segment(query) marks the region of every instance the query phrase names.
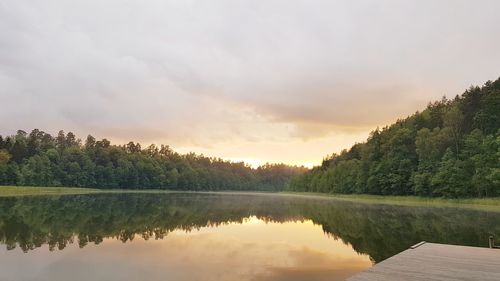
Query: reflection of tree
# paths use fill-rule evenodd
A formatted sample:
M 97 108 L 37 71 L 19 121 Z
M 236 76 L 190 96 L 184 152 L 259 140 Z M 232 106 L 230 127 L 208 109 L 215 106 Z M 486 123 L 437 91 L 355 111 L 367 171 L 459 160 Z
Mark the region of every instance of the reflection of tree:
M 62 249 L 75 238 L 81 248 L 90 243 L 100 243 L 105 238 L 115 238 L 125 242 L 134 239 L 135 235 L 139 235 L 146 239 L 161 239 L 175 229 L 189 231 L 208 226 L 216 226 L 233 222 L 241 223 L 247 217 L 254 215 L 263 220 L 273 222 L 310 219 L 323 227 L 325 233 L 352 245 L 357 252 L 369 254 L 376 263 L 422 240 L 443 243 L 479 246 L 486 246 L 488 235 L 493 233 L 500 234 L 500 214 L 476 211 L 457 210 L 450 208 L 425 208 L 359 204 L 345 202 L 268 196 L 174 194 L 162 195 L 144 194 L 102 194 L 55 197 L 25 197 L 0 199 L 0 242 L 7 245 L 8 250 L 18 246 L 27 251 L 48 243 L 51 250 L 56 248 Z

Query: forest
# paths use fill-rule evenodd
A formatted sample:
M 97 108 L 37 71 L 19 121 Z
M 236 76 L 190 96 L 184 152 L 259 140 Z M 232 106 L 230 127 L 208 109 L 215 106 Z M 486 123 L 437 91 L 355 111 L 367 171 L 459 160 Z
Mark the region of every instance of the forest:
M 350 149 L 326 157 L 321 165 L 304 174 L 293 177 L 288 190 L 296 191 L 352 194 L 409 195 L 455 198 L 460 197 L 489 197 L 500 196 L 500 79 L 486 82 L 483 87 L 471 87 L 462 94 L 452 99 L 447 98 L 428 104 L 427 108 L 380 130 L 373 130 L 366 142 L 353 145 Z
M 452 99 L 445 98 L 428 104 L 427 108 L 384 128 L 372 131 L 366 142 L 353 145 L 350 149 L 326 157 L 321 165 L 309 170 L 303 167 L 288 166 L 283 164 L 267 164 L 254 169 L 242 163 L 235 163 L 192 153 L 182 155 L 174 151 L 167 145 L 157 146 L 153 144 L 145 148 L 132 141 L 125 145 L 112 145 L 107 139 L 97 140 L 90 134 L 83 143 L 71 132 L 60 131 L 56 137 L 35 128 L 30 133 L 20 130 L 15 135 L 0 137 L 0 185 L 41 186 L 56 186 L 137 189 L 154 188 L 178 190 L 245 190 L 314 192 L 348 194 L 409 195 L 433 197 L 491 197 L 500 196 L 500 78 L 493 82 L 488 80 L 482 87 L 471 87 L 462 94 Z
M 35 128 L 29 134 L 22 130 L 18 130 L 16 135 L 4 137 L 0 136 L 0 185 L 39 186 L 53 186 L 137 189 L 205 190 L 247 190 L 276 191 L 283 190 L 293 175 L 305 172 L 307 168 L 275 164 L 266 164 L 254 169 L 242 162 L 237 163 L 190 153 L 183 155 L 175 152 L 167 145 L 157 146 L 153 144 L 143 149 L 139 143 L 130 142 L 125 145 L 112 145 L 107 139 L 97 140 L 90 134 L 83 143 L 71 132 L 60 131 L 56 137 Z

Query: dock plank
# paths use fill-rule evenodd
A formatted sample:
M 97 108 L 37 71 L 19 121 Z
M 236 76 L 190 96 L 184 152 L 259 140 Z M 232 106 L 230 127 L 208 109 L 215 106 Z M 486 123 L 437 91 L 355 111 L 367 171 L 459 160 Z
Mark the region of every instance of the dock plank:
M 487 281 L 500 280 L 500 249 L 495 249 L 461 246 L 447 245 L 431 243 L 425 243 L 402 252 L 377 264 L 373 267 L 346 280 L 349 281 L 385 281 L 398 280 L 421 281 L 478 280 Z

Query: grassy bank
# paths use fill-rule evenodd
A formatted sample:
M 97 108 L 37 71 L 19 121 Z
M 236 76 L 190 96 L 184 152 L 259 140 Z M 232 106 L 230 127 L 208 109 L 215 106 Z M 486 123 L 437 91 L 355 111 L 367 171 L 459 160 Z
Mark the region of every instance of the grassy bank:
M 414 206 L 455 207 L 480 209 L 496 210 L 500 211 L 500 197 L 490 198 L 462 198 L 458 199 L 438 198 L 434 198 L 411 196 L 387 196 L 379 195 L 357 194 L 351 194 L 347 195 L 343 194 L 309 193 L 304 192 L 282 192 L 281 194 L 304 197 L 315 198 L 326 198 L 364 203 L 398 205 Z
M 100 190 L 87 188 L 78 188 L 56 187 L 31 187 L 9 186 L 0 186 L 0 197 L 20 196 L 35 195 L 54 195 L 77 194 L 83 194 L 96 193 L 101 192 Z
M 63 187 L 36 187 L 14 186 L 0 186 L 0 197 L 25 196 L 48 195 L 67 195 L 84 194 L 107 193 L 170 193 L 173 191 L 163 190 L 132 190 L 110 189 L 101 189 L 85 188 Z

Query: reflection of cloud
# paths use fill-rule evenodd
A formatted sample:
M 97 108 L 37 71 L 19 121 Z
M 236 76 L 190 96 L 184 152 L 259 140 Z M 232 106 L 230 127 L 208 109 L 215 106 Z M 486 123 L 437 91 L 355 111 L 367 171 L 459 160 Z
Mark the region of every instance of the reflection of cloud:
M 139 238 L 125 244 L 113 239 L 107 239 L 99 245 L 90 245 L 80 250 L 74 243 L 62 251 L 49 252 L 47 248 L 43 247 L 29 253 L 0 251 L 0 261 L 3 266 L 2 277 L 12 276 L 19 280 L 57 281 L 62 280 L 121 280 L 126 281 L 139 280 L 214 281 L 291 280 L 340 280 L 372 265 L 367 255 L 358 255 L 351 247 L 325 236 L 320 226 L 313 225 L 311 221 L 279 223 L 266 223 L 253 217 L 240 224 L 230 224 L 217 227 L 208 227 L 188 233 L 181 231 L 174 231 L 162 240 L 144 240 Z M 24 270 L 26 264 L 31 264 L 31 270 Z
M 268 267 L 266 273 L 254 277 L 254 280 L 268 280 L 277 281 L 286 280 L 290 281 L 309 280 L 333 280 L 344 280 L 358 272 L 366 269 L 366 263 L 358 258 L 346 257 L 325 252 L 320 250 L 307 247 L 297 249 L 291 249 L 289 252 L 289 258 L 294 261 L 291 266 L 282 267 Z
M 270 272 L 263 275 L 259 275 L 251 280 L 272 281 L 314 281 L 339 281 L 344 280 L 358 272 L 362 271 L 360 268 L 338 269 L 309 267 L 309 268 L 304 267 L 290 268 L 284 267 L 286 268 L 270 268 Z

